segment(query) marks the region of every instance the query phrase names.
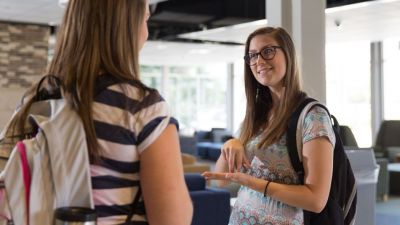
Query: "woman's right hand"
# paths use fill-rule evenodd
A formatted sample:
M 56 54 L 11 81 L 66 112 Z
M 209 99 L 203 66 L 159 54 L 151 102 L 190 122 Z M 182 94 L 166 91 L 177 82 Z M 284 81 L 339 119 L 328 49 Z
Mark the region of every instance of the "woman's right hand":
M 239 172 L 242 167 L 249 168 L 250 164 L 246 156 L 243 144 L 237 139 L 233 138 L 225 142 L 221 149 L 221 155 L 228 165 L 228 171 L 232 173 L 235 172 Z

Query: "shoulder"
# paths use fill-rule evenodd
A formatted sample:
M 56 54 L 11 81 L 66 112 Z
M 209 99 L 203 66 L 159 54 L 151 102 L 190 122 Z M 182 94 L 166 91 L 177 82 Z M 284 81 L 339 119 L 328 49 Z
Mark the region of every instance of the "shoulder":
M 318 105 L 315 105 L 317 106 L 313 106 L 306 114 L 304 123 L 305 122 L 314 122 L 319 123 L 317 122 L 326 123 L 330 123 L 331 125 L 330 117 L 329 113 L 322 107 Z
M 335 135 L 333 130 L 332 123 L 329 113 L 322 107 L 317 105 L 313 107 L 309 110 L 305 116 L 303 123 L 303 143 L 318 137 L 327 137 L 332 144 L 333 146 L 335 142 Z
M 94 102 L 100 103 L 118 108 L 129 111 L 134 114 L 141 111 L 146 110 L 155 109 L 165 111 L 167 108 L 166 102 L 164 100 L 157 90 L 149 88 L 145 86 L 141 86 L 130 83 L 118 83 L 101 90 L 95 97 Z

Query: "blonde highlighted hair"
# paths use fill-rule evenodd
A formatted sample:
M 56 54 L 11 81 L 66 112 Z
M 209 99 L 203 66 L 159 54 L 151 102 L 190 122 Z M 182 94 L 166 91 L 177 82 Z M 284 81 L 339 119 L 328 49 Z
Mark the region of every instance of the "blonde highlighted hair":
M 92 108 L 96 78 L 101 74 L 108 74 L 122 81 L 133 81 L 144 96 L 146 88 L 140 81 L 139 62 L 139 36 L 141 27 L 145 17 L 147 3 L 146 0 L 70 0 L 68 4 L 60 27 L 57 32 L 57 39 L 53 58 L 49 65 L 47 73 L 58 77 L 62 82 L 68 101 L 77 111 L 83 122 L 86 134 L 89 151 L 92 161 L 98 161 L 100 153 L 97 142 L 92 115 Z M 14 125 L 18 133 L 23 133 L 24 128 L 22 124 L 33 101 L 34 97 L 22 107 L 23 112 L 19 123 Z

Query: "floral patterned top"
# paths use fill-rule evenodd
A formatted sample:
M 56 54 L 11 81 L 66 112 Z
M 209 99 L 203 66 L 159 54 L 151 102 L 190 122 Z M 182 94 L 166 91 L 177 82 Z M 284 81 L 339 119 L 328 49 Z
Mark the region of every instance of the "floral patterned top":
M 269 197 L 264 197 L 262 193 L 253 190 L 242 185 L 239 190 L 237 199 L 231 213 L 229 225 L 303 225 L 303 210 L 289 205 Z M 248 142 L 246 149 L 246 154 L 251 163 L 251 168 L 245 172 L 255 177 L 279 183 L 288 184 L 299 184 L 300 182 L 298 177 L 291 165 L 286 144 L 286 134 L 284 134 L 277 143 L 271 145 L 265 149 L 256 149 L 257 144 L 261 136 L 257 136 Z M 327 137 L 333 146 L 335 142 L 335 138 L 330 119 L 326 111 L 320 107 L 316 106 L 311 109 L 307 114 L 303 123 L 302 142 L 304 143 L 318 137 Z

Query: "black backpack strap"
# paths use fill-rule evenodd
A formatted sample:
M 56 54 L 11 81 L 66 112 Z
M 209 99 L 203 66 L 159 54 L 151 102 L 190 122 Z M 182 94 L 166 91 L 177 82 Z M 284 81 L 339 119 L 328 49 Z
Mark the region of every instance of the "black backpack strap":
M 141 187 L 139 184 L 139 187 L 133 202 L 132 202 L 131 206 L 131 210 L 128 215 L 126 220 L 125 224 L 129 225 L 131 221 L 133 216 L 135 213 L 136 208 L 139 202 L 139 200 L 141 196 Z
M 299 117 L 304 108 L 310 103 L 316 101 L 316 100 L 311 98 L 307 98 L 303 100 L 303 101 L 296 109 L 292 114 L 290 118 L 289 119 L 286 137 L 287 147 L 288 147 L 288 151 L 292 166 L 299 178 L 299 179 L 303 185 L 304 182 L 304 169 L 302 164 L 300 161 L 298 153 L 296 138 L 297 125 Z
M 42 101 L 50 99 L 61 99 L 62 97 L 62 90 L 63 86 L 62 82 L 60 78 L 54 75 L 49 74 L 44 76 L 43 76 L 38 83 L 36 89 L 35 88 L 35 93 L 33 101 L 35 102 Z M 21 105 L 23 105 L 23 101 L 26 96 L 23 96 L 21 100 Z M 47 84 L 47 88 L 43 87 L 46 82 Z

